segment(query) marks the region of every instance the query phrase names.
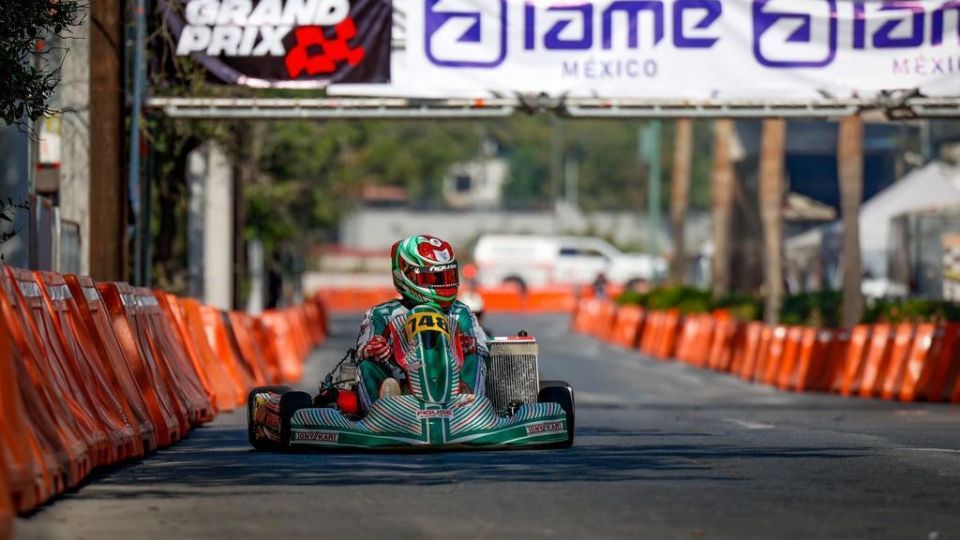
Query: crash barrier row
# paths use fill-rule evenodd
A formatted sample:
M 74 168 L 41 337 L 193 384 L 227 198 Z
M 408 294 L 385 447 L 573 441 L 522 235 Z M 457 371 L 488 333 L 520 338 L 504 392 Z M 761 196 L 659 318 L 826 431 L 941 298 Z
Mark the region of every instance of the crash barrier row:
M 0 538 L 9 537 L 10 515 L 28 511 L 81 482 L 95 468 L 138 457 L 177 442 L 194 427 L 212 420 L 219 411 L 228 411 L 243 405 L 252 386 L 296 381 L 302 375 L 302 364 L 311 349 L 322 342 L 326 333 L 326 315 L 319 299 L 312 299 L 303 305 L 265 312 L 257 318 L 243 312 L 224 312 L 191 299 L 121 283 L 96 283 L 88 277 L 23 270 L 0 266 Z
M 579 295 L 591 296 L 591 292 L 587 289 L 579 291 L 569 286 L 543 287 L 524 290 L 514 286 L 505 286 L 492 288 L 480 288 L 475 291 L 483 301 L 484 311 L 489 312 L 540 313 L 569 313 L 577 304 Z M 332 288 L 319 290 L 317 295 L 331 312 L 350 312 L 365 311 L 371 306 L 398 297 L 396 291 L 391 286 L 381 288 Z M 461 299 L 466 291 L 461 288 Z
M 914 323 L 860 325 L 848 330 L 779 325 L 773 326 L 758 322 L 739 322 L 723 309 L 712 313 L 681 315 L 678 310 L 649 310 L 636 306 L 618 306 L 607 300 L 585 299 L 578 303 L 572 318 L 572 330 L 663 360 L 674 359 L 692 366 L 730 374 L 746 380 L 773 386 L 783 390 L 832 392 L 847 396 L 871 397 L 905 401 L 948 401 L 960 404 L 960 353 L 957 349 L 960 325 L 953 323 Z

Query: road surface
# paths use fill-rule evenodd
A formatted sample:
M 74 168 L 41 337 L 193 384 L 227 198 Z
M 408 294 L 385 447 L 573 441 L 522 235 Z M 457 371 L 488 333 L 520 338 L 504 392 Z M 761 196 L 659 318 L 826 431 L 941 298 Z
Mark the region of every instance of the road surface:
M 578 432 L 575 447 L 570 450 L 411 454 L 278 454 L 253 452 L 246 444 L 243 413 L 224 414 L 171 449 L 97 475 L 82 488 L 16 523 L 18 539 L 232 538 L 445 538 L 880 538 L 941 539 L 960 538 L 960 415 L 956 406 L 894 403 L 823 395 L 783 393 L 673 362 L 660 362 L 569 332 L 567 316 L 490 316 L 489 325 L 500 335 L 525 328 L 541 340 L 541 376 L 568 380 L 576 388 Z M 332 338 L 311 358 L 305 382 L 312 382 L 341 356 L 355 335 L 359 317 L 335 317 Z

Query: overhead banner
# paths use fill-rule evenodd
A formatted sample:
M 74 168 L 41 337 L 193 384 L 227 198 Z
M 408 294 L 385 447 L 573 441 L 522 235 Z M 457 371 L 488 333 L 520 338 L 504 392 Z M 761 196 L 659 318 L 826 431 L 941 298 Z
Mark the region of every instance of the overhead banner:
M 322 88 L 331 83 L 386 83 L 390 81 L 390 52 L 392 9 L 391 0 L 159 0 L 158 6 L 168 54 L 191 57 L 206 70 L 208 78 L 222 83 L 262 88 Z
M 526 93 L 619 98 L 768 99 L 869 97 L 886 90 L 917 89 L 929 96 L 960 96 L 960 1 L 956 0 L 528 0 L 394 0 L 405 15 L 405 49 L 394 63 L 394 83 L 385 88 L 392 95 L 480 95 Z

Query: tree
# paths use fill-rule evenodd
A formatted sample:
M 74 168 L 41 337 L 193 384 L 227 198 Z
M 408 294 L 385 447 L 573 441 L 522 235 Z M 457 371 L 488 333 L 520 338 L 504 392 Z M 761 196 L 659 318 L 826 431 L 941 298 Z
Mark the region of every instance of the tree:
M 45 55 L 50 49 L 47 44 L 59 38 L 65 38 L 69 28 L 80 22 L 82 15 L 82 6 L 79 2 L 66 0 L 7 0 L 0 9 L 0 71 L 3 75 L 0 79 L 0 116 L 7 125 L 23 125 L 26 119 L 34 121 L 49 113 L 48 101 L 60 79 L 60 66 L 36 59 L 33 54 Z
M 760 175 L 759 198 L 764 241 L 765 312 L 764 319 L 769 324 L 778 324 L 784 293 L 782 262 L 783 252 L 783 229 L 782 206 L 784 186 L 784 154 L 786 135 L 786 121 L 781 118 L 771 118 L 763 120 L 760 162 Z
M 863 315 L 864 302 L 861 290 L 862 268 L 859 228 L 859 217 L 861 201 L 863 194 L 863 122 L 860 116 L 852 116 L 841 119 L 838 144 L 838 160 L 842 215 L 842 247 L 843 267 L 842 288 L 843 292 L 842 315 L 842 324 L 849 328 L 858 323 Z

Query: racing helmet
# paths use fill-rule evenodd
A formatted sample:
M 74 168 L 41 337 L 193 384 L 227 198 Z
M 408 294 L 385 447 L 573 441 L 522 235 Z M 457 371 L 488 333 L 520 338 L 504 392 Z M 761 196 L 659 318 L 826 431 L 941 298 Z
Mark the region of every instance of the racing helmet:
M 395 289 L 408 301 L 418 304 L 433 303 L 444 309 L 449 308 L 456 299 L 459 285 L 458 263 L 451 245 L 442 239 L 426 235 L 415 235 L 394 243 L 391 252 L 391 268 Z

